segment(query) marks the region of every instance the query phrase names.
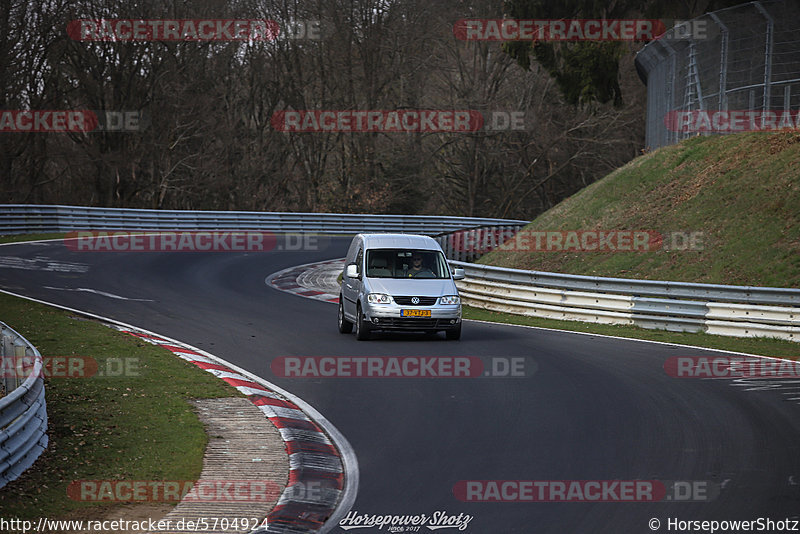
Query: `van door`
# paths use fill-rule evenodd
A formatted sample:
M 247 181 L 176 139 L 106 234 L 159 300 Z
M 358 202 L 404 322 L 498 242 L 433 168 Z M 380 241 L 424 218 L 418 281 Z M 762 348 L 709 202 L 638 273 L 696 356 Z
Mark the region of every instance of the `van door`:
M 362 278 L 363 252 L 363 247 L 360 242 L 354 258 L 348 258 L 346 262 L 342 282 L 343 308 L 346 316 L 353 320 L 356 316 L 356 306 L 361 290 L 363 282 Z M 358 277 L 354 278 L 350 278 L 346 276 L 347 265 L 351 263 L 357 263 Z

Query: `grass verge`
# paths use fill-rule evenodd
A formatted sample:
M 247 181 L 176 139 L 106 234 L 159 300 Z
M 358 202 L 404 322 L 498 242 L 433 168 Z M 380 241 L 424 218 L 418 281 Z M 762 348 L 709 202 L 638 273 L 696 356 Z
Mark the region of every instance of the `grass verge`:
M 168 351 L 107 327 L 97 322 L 78 318 L 67 312 L 0 293 L 0 319 L 31 341 L 44 357 L 77 356 L 93 358 L 104 375 L 84 378 L 45 378 L 50 444 L 36 463 L 17 480 L 0 490 L 0 517 L 14 517 L 22 519 L 69 517 L 107 511 L 117 504 L 75 501 L 68 497 L 67 488 L 72 480 L 196 480 L 201 472 L 207 438 L 204 428 L 187 401 L 191 399 L 237 396 L 238 392 L 210 374 L 176 357 Z
M 555 320 L 490 311 L 469 306 L 463 306 L 463 318 L 493 322 L 598 334 L 637 339 L 689 345 L 704 348 L 709 348 L 791 359 L 800 361 L 800 343 L 770 338 L 741 338 L 706 334 L 644 329 L 636 326 L 614 325 Z
M 519 250 L 496 250 L 482 257 L 478 263 L 523 269 L 596 276 L 800 288 L 800 131 L 785 132 L 758 132 L 719 136 L 695 137 L 636 158 L 540 215 L 526 227 L 526 231 L 617 230 L 654 230 L 668 237 L 674 232 L 700 234 L 700 242 L 693 250 L 656 250 L 647 252 L 597 251 L 577 251 L 574 244 L 567 250 L 532 251 L 530 244 L 518 243 Z M 674 249 L 686 244 L 672 243 Z
M 27 234 L 5 235 L 0 235 L 0 244 L 5 243 L 11 243 L 27 241 L 36 241 L 43 240 L 64 238 L 67 234 L 63 233 L 41 233 L 39 234 Z

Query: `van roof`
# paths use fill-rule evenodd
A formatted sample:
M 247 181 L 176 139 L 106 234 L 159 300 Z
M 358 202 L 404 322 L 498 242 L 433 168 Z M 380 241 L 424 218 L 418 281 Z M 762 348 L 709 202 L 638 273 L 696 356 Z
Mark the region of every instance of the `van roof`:
M 439 244 L 432 238 L 428 236 L 410 234 L 388 233 L 367 233 L 359 235 L 363 238 L 365 248 L 399 248 L 403 249 L 408 248 L 437 250 L 441 250 Z

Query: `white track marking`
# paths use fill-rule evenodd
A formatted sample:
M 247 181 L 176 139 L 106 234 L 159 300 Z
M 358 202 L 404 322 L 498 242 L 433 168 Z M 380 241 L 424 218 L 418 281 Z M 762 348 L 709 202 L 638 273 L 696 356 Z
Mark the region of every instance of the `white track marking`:
M 89 271 L 89 264 L 56 261 L 46 257 L 38 256 L 31 259 L 23 258 L 15 256 L 0 256 L 0 268 L 8 268 L 35 271 L 60 272 L 74 272 L 85 273 Z
M 110 293 L 89 288 L 63 288 L 48 286 L 43 286 L 44 289 L 63 291 L 88 292 L 115 299 L 122 300 L 132 301 L 149 302 L 155 302 L 150 299 L 130 298 Z

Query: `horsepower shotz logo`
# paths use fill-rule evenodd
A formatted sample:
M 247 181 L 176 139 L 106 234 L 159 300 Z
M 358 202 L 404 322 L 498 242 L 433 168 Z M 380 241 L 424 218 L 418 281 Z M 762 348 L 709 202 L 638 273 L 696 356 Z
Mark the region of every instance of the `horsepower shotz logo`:
M 449 514 L 445 511 L 437 511 L 430 515 L 425 514 L 409 515 L 383 515 L 359 513 L 352 509 L 346 517 L 339 521 L 339 526 L 344 530 L 349 530 L 365 528 L 376 528 L 381 531 L 385 527 L 388 532 L 400 532 L 407 531 L 419 532 L 422 527 L 432 531 L 443 529 L 453 529 L 461 531 L 466 530 L 473 516 L 461 512 L 457 515 Z

